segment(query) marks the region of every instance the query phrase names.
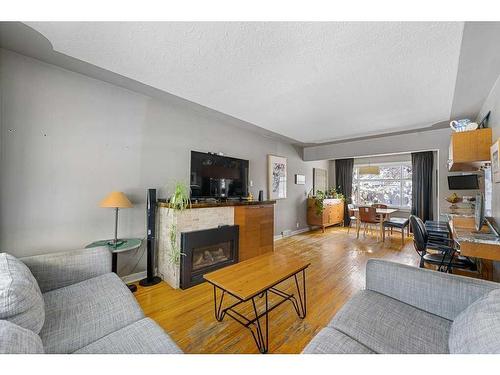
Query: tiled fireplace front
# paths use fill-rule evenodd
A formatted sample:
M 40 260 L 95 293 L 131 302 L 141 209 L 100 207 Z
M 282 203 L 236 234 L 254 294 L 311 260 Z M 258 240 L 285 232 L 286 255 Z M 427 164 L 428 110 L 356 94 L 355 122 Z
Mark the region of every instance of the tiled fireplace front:
M 212 229 L 222 226 L 234 226 L 234 207 L 219 207 L 197 208 L 187 209 L 181 212 L 176 211 L 160 206 L 158 210 L 159 223 L 158 232 L 158 275 L 173 288 L 180 288 L 181 273 L 180 264 L 175 264 L 170 261 L 169 256 L 171 248 L 169 232 L 172 225 L 176 228 L 177 247 L 182 248 L 181 238 L 183 233 Z M 197 267 L 201 267 L 203 262 L 209 261 L 209 255 L 207 254 L 205 259 L 197 259 Z M 223 247 L 221 255 L 216 248 L 212 255 L 214 257 L 223 257 L 225 251 Z M 181 263 L 183 260 L 184 256 L 181 256 Z
M 180 285 L 181 289 L 185 289 L 200 283 L 204 281 L 203 276 L 204 274 L 226 266 L 238 262 L 238 247 L 239 227 L 234 225 L 232 226 L 226 225 L 215 228 L 204 230 L 185 232 L 181 233 L 181 251 L 183 255 L 181 258 L 181 276 Z

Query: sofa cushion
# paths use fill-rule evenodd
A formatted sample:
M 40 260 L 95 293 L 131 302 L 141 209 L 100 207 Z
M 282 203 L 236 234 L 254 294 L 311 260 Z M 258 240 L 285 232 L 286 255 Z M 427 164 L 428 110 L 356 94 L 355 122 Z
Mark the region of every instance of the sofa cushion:
M 474 354 L 493 353 L 500 354 L 500 290 L 494 290 L 485 296 L 474 302 L 470 306 L 457 316 L 452 325 L 449 338 L 449 344 L 450 352 L 456 354 L 463 354 L 470 353 Z
M 302 353 L 305 354 L 374 354 L 374 352 L 362 344 L 337 330 L 330 327 L 326 327 L 320 331 L 306 347 Z
M 44 350 L 42 342 L 39 336 L 29 329 L 23 328 L 13 323 L 6 320 L 0 320 L 0 354 L 43 354 Z
M 182 352 L 161 327 L 152 320 L 148 318 L 144 318 L 130 325 L 112 333 L 76 351 L 75 354 L 180 354 Z
M 46 353 L 71 353 L 107 335 L 143 318 L 144 314 L 130 291 L 120 278 L 115 273 L 109 273 L 69 286 L 51 291 L 44 294 L 46 310 L 46 320 L 40 334 Z
M 0 319 L 4 319 L 22 327 L 30 330 L 37 334 L 39 333 L 44 323 L 45 314 L 44 305 L 44 300 L 38 285 L 34 277 L 28 268 L 23 262 L 11 255 L 6 253 L 0 253 Z
M 378 353 L 394 353 L 398 354 L 411 353 L 448 353 L 448 339 L 451 321 L 434 315 L 373 291 L 363 290 L 354 295 L 341 309 L 332 320 L 329 325 Z

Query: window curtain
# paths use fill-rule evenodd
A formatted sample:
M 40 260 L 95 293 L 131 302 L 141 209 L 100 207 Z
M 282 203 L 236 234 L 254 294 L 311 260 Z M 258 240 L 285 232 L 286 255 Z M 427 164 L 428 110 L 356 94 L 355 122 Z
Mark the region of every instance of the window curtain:
M 353 173 L 354 159 L 350 158 L 351 159 L 341 159 L 335 160 L 335 173 L 337 188 L 345 197 L 344 214 L 344 221 L 345 225 L 350 225 L 350 217 L 348 213 L 348 204 L 352 203 L 351 197 L 352 195 Z
M 432 195 L 433 165 L 434 158 L 432 150 L 427 152 L 411 153 L 412 161 L 412 208 L 411 213 L 417 216 L 424 221 L 433 219 L 433 193 Z

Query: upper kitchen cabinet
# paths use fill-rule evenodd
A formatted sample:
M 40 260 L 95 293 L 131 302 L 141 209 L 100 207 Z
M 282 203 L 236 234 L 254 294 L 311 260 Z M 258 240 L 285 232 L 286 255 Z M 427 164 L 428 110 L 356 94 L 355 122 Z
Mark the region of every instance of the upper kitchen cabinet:
M 490 147 L 492 143 L 492 128 L 485 128 L 483 129 L 478 129 L 473 131 L 457 132 L 452 133 L 449 150 L 449 154 L 448 167 L 449 171 L 474 171 L 479 170 L 481 166 L 490 161 Z

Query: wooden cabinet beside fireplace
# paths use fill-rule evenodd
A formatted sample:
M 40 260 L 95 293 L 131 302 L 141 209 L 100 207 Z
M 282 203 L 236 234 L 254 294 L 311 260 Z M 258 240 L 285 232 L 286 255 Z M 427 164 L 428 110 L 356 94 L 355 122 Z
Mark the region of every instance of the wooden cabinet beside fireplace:
M 321 226 L 323 231 L 326 227 L 338 224 L 343 224 L 344 218 L 344 201 L 340 199 L 324 199 L 323 204 L 323 210 L 322 215 L 318 215 L 316 209 L 315 200 L 312 198 L 308 198 L 307 205 L 307 221 L 308 225 L 313 226 Z
M 257 205 L 239 206 L 234 207 L 234 224 L 239 226 L 239 261 L 241 261 L 270 252 L 274 251 L 274 203 L 264 204 Z

